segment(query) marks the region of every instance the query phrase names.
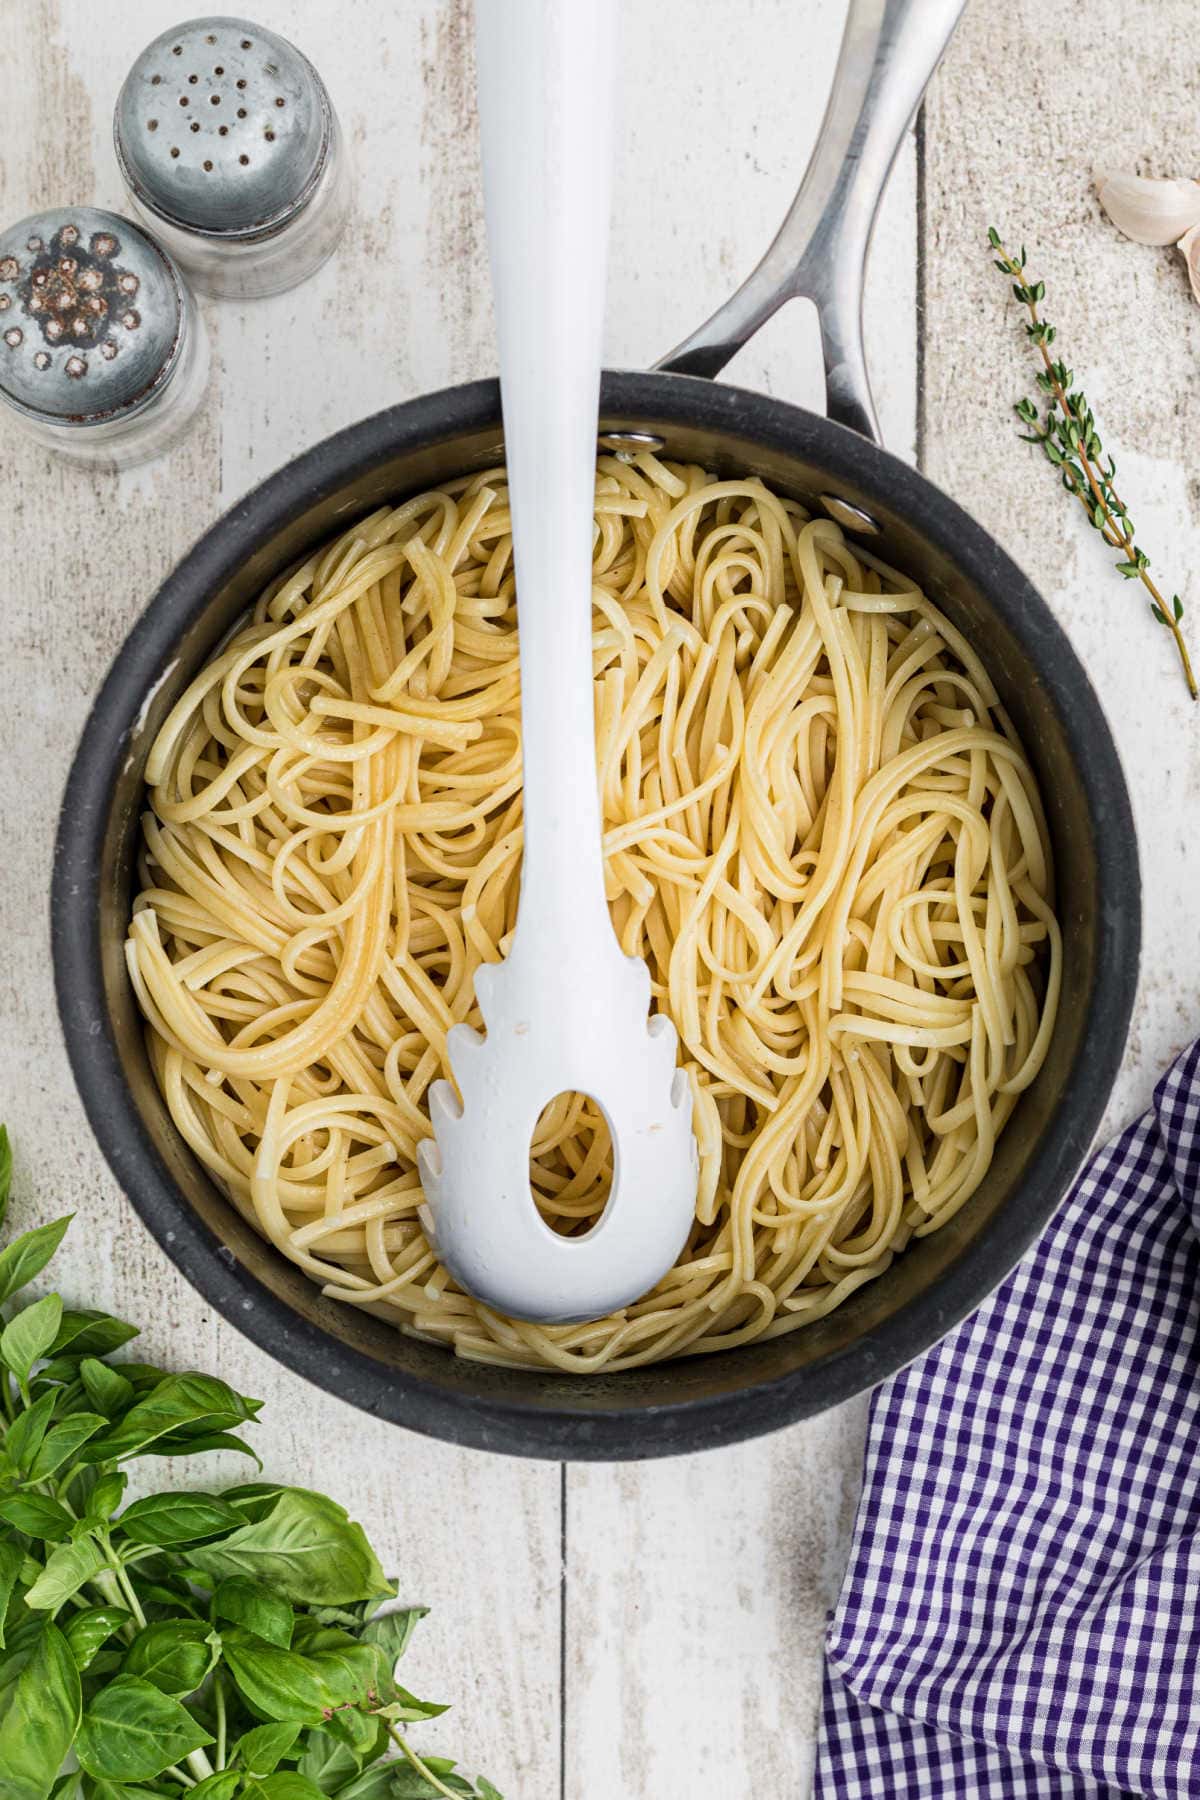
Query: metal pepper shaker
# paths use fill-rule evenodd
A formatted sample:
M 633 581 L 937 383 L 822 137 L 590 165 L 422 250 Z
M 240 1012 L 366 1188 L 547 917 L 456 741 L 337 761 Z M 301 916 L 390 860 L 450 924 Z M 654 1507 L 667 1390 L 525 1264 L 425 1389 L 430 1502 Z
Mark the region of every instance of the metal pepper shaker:
M 101 209 L 78 207 L 38 212 L 0 234 L 0 397 L 29 436 L 72 460 L 108 468 L 125 467 L 166 450 L 186 428 L 203 397 L 208 373 L 208 341 L 195 303 L 170 256 L 134 222 Z
M 133 205 L 201 290 L 226 297 L 250 298 L 281 292 L 310 276 L 333 252 L 351 205 L 349 165 L 337 119 L 324 85 L 312 64 L 287 40 L 246 20 L 215 16 L 189 21 L 157 37 L 137 58 L 120 91 L 114 115 L 115 152 Z

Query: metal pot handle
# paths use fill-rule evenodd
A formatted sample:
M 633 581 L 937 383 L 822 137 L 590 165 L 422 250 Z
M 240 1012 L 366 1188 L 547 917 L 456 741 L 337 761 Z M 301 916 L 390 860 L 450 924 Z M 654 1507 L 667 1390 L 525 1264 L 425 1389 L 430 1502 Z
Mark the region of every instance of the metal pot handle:
M 785 301 L 804 296 L 816 303 L 826 375 L 828 416 L 878 443 L 880 434 L 864 357 L 861 317 L 865 261 L 879 203 L 901 142 L 964 9 L 966 0 L 851 0 L 832 88 L 814 150 L 796 197 L 773 243 L 746 282 L 702 325 L 656 366 L 661 370 L 713 377 Z

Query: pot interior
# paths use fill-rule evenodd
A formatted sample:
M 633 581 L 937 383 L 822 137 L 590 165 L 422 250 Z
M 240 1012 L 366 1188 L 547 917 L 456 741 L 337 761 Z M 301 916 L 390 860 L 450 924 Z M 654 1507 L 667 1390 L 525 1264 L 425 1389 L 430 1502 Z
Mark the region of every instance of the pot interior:
M 157 1092 L 123 959 L 146 754 L 162 718 L 226 632 L 272 576 L 373 508 L 503 460 L 496 390 L 489 382 L 393 410 L 322 444 L 260 489 L 209 533 L 169 580 L 123 652 L 90 720 L 64 811 L 60 863 L 96 855 L 79 981 L 103 984 L 103 1030 L 88 1043 L 70 984 L 72 902 L 55 892 L 60 998 L 76 1072 L 103 1148 L 146 1221 L 187 1274 L 234 1322 L 285 1361 L 348 1398 L 417 1428 L 493 1448 L 562 1455 L 649 1455 L 730 1440 L 812 1412 L 876 1382 L 935 1340 L 1002 1278 L 1062 1195 L 1096 1128 L 1125 1037 L 1137 959 L 1139 885 L 1128 803 L 1109 735 L 1085 676 L 1043 603 L 988 536 L 914 471 L 843 430 L 788 406 L 681 376 L 608 377 L 601 430 L 650 432 L 666 441 L 665 454 L 730 474 L 752 473 L 810 506 L 829 492 L 869 511 L 882 529 L 867 545 L 915 577 L 975 646 L 1014 721 L 1040 781 L 1054 851 L 1065 948 L 1062 1001 L 1048 1059 L 1001 1136 L 991 1171 L 969 1204 L 826 1318 L 772 1341 L 606 1377 L 521 1373 L 468 1363 L 354 1309 L 335 1304 L 250 1229 L 182 1143 Z M 104 815 L 81 823 L 87 785 Z

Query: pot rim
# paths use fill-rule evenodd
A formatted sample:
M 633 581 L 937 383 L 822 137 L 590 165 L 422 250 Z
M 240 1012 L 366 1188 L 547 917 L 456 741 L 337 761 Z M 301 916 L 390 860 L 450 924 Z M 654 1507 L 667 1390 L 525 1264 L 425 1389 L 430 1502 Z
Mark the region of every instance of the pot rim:
M 553 1374 L 550 1405 L 457 1392 L 379 1362 L 304 1318 L 233 1258 L 176 1186 L 159 1157 L 124 1076 L 106 1002 L 100 942 L 100 872 L 113 788 L 127 753 L 127 742 L 187 626 L 268 536 L 391 456 L 500 424 L 499 388 L 493 379 L 459 385 L 385 409 L 322 440 L 266 479 L 212 525 L 168 575 L 120 648 L 87 717 L 67 781 L 58 825 L 51 896 L 52 946 L 58 1006 L 73 1074 L 94 1134 L 119 1184 L 163 1250 L 210 1305 L 285 1367 L 370 1413 L 457 1445 L 555 1460 L 618 1460 L 699 1451 L 751 1438 L 841 1402 L 886 1378 L 938 1341 L 999 1285 L 1055 1210 L 1090 1148 L 1121 1061 L 1136 988 L 1141 931 L 1140 880 L 1133 815 L 1116 747 L 1091 682 L 1048 606 L 1010 557 L 963 509 L 908 464 L 838 424 L 786 402 L 685 374 L 623 372 L 604 375 L 602 429 L 670 424 L 704 428 L 815 462 L 832 478 L 877 491 L 981 589 L 1036 667 L 1073 743 L 1092 824 L 1102 896 L 1103 978 L 1093 982 L 1088 1020 L 1056 1114 L 1041 1135 L 1015 1194 L 943 1275 L 893 1314 L 884 1331 L 855 1339 L 816 1362 L 765 1381 L 666 1404 L 582 1405 L 572 1392 L 592 1378 Z

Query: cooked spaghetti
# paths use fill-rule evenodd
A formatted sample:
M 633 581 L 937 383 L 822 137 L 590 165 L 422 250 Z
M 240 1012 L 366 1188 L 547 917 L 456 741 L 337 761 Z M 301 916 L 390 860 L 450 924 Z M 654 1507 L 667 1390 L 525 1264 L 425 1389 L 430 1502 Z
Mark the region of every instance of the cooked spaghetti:
M 545 1327 L 503 1318 L 455 1288 L 422 1236 L 416 1146 L 429 1132 L 427 1090 L 448 1072 L 445 1035 L 454 1022 L 481 1023 L 472 992 L 476 967 L 503 956 L 516 919 L 522 840 L 517 614 L 504 474 L 484 472 L 374 514 L 274 584 L 190 686 L 163 725 L 146 768 L 150 799 L 127 956 L 159 1085 L 181 1135 L 259 1231 L 334 1296 L 474 1359 L 587 1373 L 720 1349 L 804 1327 L 884 1271 L 912 1237 L 936 1230 L 970 1198 L 988 1169 L 997 1135 L 1043 1060 L 1058 1004 L 1061 953 L 1044 819 L 1031 770 L 975 651 L 909 580 L 756 479 L 725 480 L 644 454 L 598 463 L 593 604 L 596 734 L 611 917 L 623 948 L 649 963 L 655 1005 L 674 1020 L 694 1093 L 700 1176 L 694 1231 L 675 1268 L 638 1304 L 592 1323 Z M 531 1148 L 531 1183 L 544 1216 L 558 1230 L 585 1232 L 602 1211 L 611 1176 L 605 1125 L 590 1101 L 563 1095 L 542 1113 Z

